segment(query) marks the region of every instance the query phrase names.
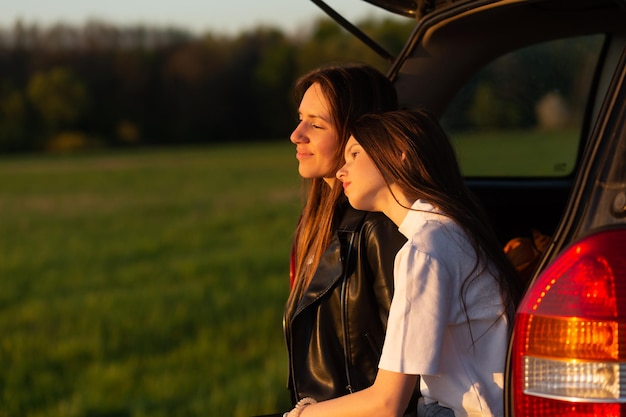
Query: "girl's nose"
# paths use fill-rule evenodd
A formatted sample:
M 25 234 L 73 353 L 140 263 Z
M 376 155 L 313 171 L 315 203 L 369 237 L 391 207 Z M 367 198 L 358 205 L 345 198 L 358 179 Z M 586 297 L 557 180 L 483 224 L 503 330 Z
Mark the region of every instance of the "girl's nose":
M 343 177 L 345 176 L 346 172 L 344 168 L 345 168 L 345 164 L 337 171 L 336 176 L 340 181 L 343 181 Z

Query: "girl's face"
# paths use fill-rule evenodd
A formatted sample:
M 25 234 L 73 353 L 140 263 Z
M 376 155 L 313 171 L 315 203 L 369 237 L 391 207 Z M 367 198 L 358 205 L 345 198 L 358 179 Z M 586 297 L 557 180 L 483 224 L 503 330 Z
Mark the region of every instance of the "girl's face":
M 297 145 L 296 150 L 296 157 L 299 162 L 299 174 L 305 178 L 324 178 L 329 184 L 335 180 L 336 152 L 340 144 L 337 132 L 331 121 L 330 107 L 318 83 L 314 83 L 306 90 L 299 107 L 299 124 L 290 136 L 291 142 Z
M 337 177 L 343 183 L 344 193 L 348 198 L 351 205 L 356 209 L 370 211 L 384 211 L 385 205 L 391 196 L 389 189 L 380 172 L 374 163 L 355 138 L 351 136 L 346 144 L 345 153 L 345 164 L 337 173 Z

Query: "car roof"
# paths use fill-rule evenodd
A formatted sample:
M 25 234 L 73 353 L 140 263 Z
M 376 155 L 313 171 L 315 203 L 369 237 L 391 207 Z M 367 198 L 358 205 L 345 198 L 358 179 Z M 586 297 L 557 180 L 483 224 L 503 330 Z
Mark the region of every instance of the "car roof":
M 612 33 L 626 37 L 626 6 L 610 0 L 502 0 L 498 1 L 470 1 L 425 15 L 417 25 L 413 33 L 389 73 L 397 86 L 402 104 L 407 105 L 425 104 L 438 113 L 445 107 L 461 83 L 465 82 L 477 68 L 510 51 L 537 43 L 560 38 L 600 33 Z M 422 97 L 430 101 L 426 103 L 416 102 Z M 464 62 L 460 67 L 457 62 Z M 434 79 L 439 81 L 434 85 Z
M 362 0 L 391 12 L 400 15 L 409 17 L 413 17 L 417 15 L 418 6 L 417 1 L 407 0 Z

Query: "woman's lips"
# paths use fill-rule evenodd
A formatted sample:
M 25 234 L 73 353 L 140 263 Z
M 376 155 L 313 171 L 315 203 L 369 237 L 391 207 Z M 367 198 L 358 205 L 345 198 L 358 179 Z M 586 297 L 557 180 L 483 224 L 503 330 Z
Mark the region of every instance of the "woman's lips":
M 299 160 L 308 158 L 312 156 L 313 154 L 309 152 L 307 152 L 300 150 L 296 150 L 296 158 Z

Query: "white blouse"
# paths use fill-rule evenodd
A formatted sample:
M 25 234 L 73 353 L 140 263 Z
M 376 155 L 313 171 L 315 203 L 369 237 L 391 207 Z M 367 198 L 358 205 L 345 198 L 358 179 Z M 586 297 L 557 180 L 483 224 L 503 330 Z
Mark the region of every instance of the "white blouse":
M 390 371 L 421 376 L 420 388 L 426 403 L 436 402 L 455 411 L 455 416 L 503 416 L 503 374 L 508 343 L 509 327 L 498 286 L 489 269 L 481 272 L 467 288 L 464 309 L 460 295 L 464 281 L 475 265 L 476 255 L 464 231 L 451 219 L 441 214 L 430 204 L 418 199 L 398 229 L 409 239 L 396 255 L 394 274 L 395 289 L 389 316 L 388 327 L 379 368 Z

